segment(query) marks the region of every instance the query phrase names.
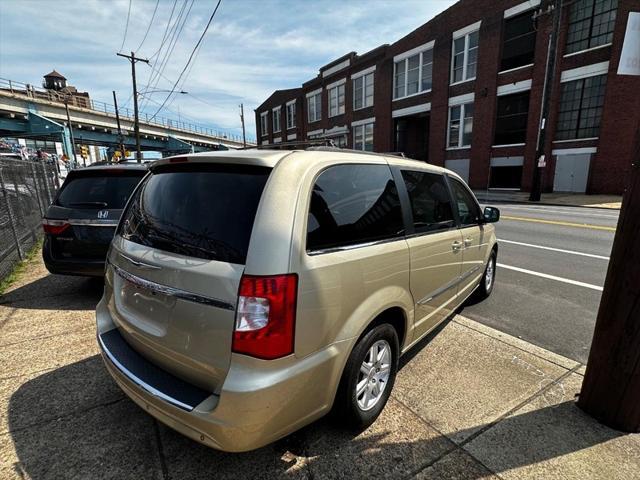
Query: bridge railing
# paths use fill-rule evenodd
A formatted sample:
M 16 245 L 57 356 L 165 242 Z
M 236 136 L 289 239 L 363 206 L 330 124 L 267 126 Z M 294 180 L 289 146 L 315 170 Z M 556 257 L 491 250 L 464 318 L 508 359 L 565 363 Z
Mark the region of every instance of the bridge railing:
M 107 114 L 115 115 L 115 105 L 91 99 L 87 96 L 66 94 L 7 79 L 0 78 L 0 90 L 8 91 L 13 94 L 26 96 L 31 98 L 60 103 L 67 101 L 70 107 L 83 108 Z M 139 116 L 141 124 L 153 125 L 175 130 L 216 137 L 222 140 L 228 140 L 236 142 L 242 142 L 242 137 L 236 134 L 192 123 L 161 116 L 154 116 L 146 112 L 140 112 Z M 119 114 L 121 118 L 132 122 L 134 118 L 134 110 L 124 107 L 119 107 Z M 255 143 L 254 139 L 247 138 L 248 142 Z

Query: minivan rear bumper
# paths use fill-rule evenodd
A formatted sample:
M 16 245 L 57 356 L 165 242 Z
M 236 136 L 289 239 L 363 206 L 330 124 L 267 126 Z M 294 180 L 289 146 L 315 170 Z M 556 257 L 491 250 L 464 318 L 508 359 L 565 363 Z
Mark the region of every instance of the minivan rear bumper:
M 103 342 L 98 338 L 103 359 L 108 371 L 124 392 L 143 409 L 163 423 L 192 439 L 216 449 L 231 452 L 249 451 L 266 445 L 308 424 L 324 415 L 331 408 L 341 373 L 349 351 L 350 342 L 339 342 L 302 359 L 291 356 L 272 361 L 261 360 L 242 355 L 233 354 L 230 367 L 219 394 L 212 394 L 190 410 L 184 406 L 180 407 L 156 388 L 149 388 L 115 362 L 113 352 L 107 352 Z M 99 336 L 108 332 L 115 326 L 111 320 L 103 298 L 96 309 Z

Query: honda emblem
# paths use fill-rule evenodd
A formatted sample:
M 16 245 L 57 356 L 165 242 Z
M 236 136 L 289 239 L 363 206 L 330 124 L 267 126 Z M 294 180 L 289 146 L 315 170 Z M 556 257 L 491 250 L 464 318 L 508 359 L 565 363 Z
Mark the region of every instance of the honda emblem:
M 99 212 L 98 210 L 97 218 L 100 219 L 107 219 L 109 214 L 109 211 L 107 210 L 100 210 Z

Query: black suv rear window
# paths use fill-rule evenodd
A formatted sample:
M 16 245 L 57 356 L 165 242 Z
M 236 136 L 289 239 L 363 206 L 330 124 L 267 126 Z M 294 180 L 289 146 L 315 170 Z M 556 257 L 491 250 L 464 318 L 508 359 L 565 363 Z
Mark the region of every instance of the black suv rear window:
M 270 172 L 270 168 L 244 165 L 238 166 L 215 164 L 177 164 L 157 167 L 135 193 L 129 206 L 123 216 L 118 233 L 124 238 L 133 242 L 166 251 L 199 258 L 244 264 L 255 216 L 262 193 Z
M 93 172 L 82 172 L 69 177 L 63 186 L 56 200 L 56 205 L 71 208 L 123 209 L 129 197 L 142 177 L 147 173 L 143 170 L 131 170 L 133 171 Z

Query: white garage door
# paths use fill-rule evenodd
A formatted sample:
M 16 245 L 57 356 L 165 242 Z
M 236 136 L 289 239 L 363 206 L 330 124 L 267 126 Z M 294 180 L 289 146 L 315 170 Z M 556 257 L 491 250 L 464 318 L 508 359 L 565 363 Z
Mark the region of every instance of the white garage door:
M 453 171 L 459 175 L 464 181 L 468 183 L 469 177 L 469 167 L 470 159 L 457 159 L 455 160 L 445 160 L 445 168 Z
M 557 155 L 556 162 L 554 180 L 554 191 L 559 192 L 574 192 L 583 193 L 586 191 L 591 155 L 591 153 L 580 153 L 576 154 Z

